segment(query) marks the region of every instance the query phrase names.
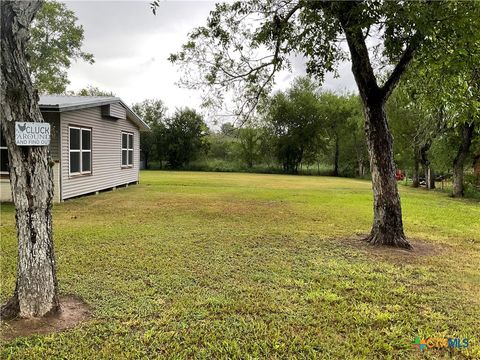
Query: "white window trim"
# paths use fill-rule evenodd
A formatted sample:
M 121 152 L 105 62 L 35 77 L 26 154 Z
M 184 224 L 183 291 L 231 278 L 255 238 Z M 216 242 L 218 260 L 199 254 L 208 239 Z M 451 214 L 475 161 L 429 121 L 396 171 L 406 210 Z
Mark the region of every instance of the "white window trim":
M 68 129 L 68 159 L 68 164 L 69 176 L 87 175 L 91 175 L 92 173 L 93 162 L 92 159 L 92 129 L 90 128 L 75 126 L 69 126 Z M 76 129 L 80 131 L 79 149 L 70 149 L 71 134 L 70 133 L 71 129 Z M 80 153 L 79 160 L 79 166 L 80 172 L 71 172 L 71 163 L 70 165 L 71 158 L 70 153 Z M 83 131 L 87 131 L 90 132 L 90 149 L 86 150 L 82 149 L 82 139 Z M 83 158 L 82 153 L 86 152 L 90 153 L 90 171 L 82 171 L 83 166 L 82 165 Z
M 133 145 L 134 140 L 134 136 L 133 132 L 121 131 L 121 159 L 120 157 L 121 163 L 121 168 L 132 168 L 134 165 L 134 147 Z M 123 146 L 123 134 L 127 135 L 127 146 L 125 149 Z M 123 151 L 127 151 L 127 155 L 126 160 L 127 160 L 127 164 L 123 165 Z M 133 153 L 132 154 L 132 163 L 128 164 L 129 158 L 129 152 Z M 131 135 L 132 143 L 132 144 L 129 144 L 129 139 Z M 131 147 L 128 146 L 131 145 Z

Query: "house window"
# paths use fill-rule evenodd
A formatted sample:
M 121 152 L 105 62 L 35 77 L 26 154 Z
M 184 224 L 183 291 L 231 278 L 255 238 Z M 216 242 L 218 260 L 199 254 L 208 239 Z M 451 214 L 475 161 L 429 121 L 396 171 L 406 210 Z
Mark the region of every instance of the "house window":
M 0 164 L 1 162 L 0 170 L 0 174 L 9 174 L 9 168 L 8 151 L 5 140 L 4 139 L 3 134 L 0 133 Z
M 133 135 L 132 133 L 122 132 L 122 147 L 121 151 L 122 159 L 122 167 L 132 167 L 133 165 Z
M 91 174 L 92 161 L 91 156 L 92 139 L 91 134 L 91 128 L 69 127 L 69 171 L 70 175 L 78 175 Z

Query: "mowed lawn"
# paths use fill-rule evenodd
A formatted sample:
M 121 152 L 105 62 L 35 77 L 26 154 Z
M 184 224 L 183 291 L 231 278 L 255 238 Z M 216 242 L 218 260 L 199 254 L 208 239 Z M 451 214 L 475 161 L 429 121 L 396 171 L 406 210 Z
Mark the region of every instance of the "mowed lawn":
M 335 359 L 358 358 L 480 358 L 480 202 L 451 199 L 445 194 L 400 186 L 407 235 L 418 245 L 414 253 L 366 246 L 357 237 L 368 232 L 372 219 L 372 197 L 369 182 L 342 178 L 220 173 L 143 171 L 140 185 L 67 201 L 54 207 L 54 232 L 60 293 L 81 297 L 92 309 L 93 318 L 74 329 L 59 333 L 21 338 L 1 344 L 0 358 L 24 359 L 151 358 L 316 358 Z M 16 252 L 13 205 L 3 205 L 1 211 L 1 302 L 5 301 L 14 288 Z M 410 344 L 416 336 L 469 338 L 468 350 L 425 350 L 422 354 Z

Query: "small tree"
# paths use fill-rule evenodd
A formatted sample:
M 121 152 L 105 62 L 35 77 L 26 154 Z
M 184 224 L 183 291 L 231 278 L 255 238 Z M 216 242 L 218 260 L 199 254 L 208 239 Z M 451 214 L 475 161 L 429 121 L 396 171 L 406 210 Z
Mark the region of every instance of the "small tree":
M 1 127 L 8 149 L 8 155 L 10 166 L 10 183 L 16 211 L 16 224 L 18 244 L 18 255 L 16 285 L 13 295 L 7 303 L 1 307 L 0 314 L 1 318 L 16 317 L 40 317 L 56 311 L 60 308 L 57 283 L 52 231 L 53 176 L 47 146 L 17 146 L 15 142 L 15 122 L 43 122 L 42 116 L 38 104 L 38 96 L 32 85 L 25 52 L 29 36 L 29 27 L 35 15 L 41 7 L 41 2 L 31 1 L 1 1 L 1 59 L 0 63 L 1 73 L 0 109 Z
M 361 106 L 356 96 L 340 96 L 330 92 L 322 92 L 319 97 L 319 111 L 323 119 L 325 132 L 329 140 L 329 144 L 333 149 L 333 176 L 339 176 L 339 165 L 341 157 L 341 148 L 345 144 L 347 137 L 351 136 L 354 129 L 352 129 L 352 118 L 361 114 Z
M 258 162 L 261 156 L 260 151 L 260 143 L 262 134 L 260 129 L 249 126 L 241 128 L 237 130 L 238 141 L 238 150 L 239 157 L 242 161 L 246 165 L 248 169 L 253 169 L 254 164 Z
M 84 31 L 82 26 L 77 24 L 77 18 L 73 11 L 69 10 L 64 3 L 53 1 L 45 1 L 32 24 L 31 37 L 27 49 L 30 57 L 29 62 L 33 80 L 34 86 L 40 93 L 63 93 L 69 83 L 67 72 L 71 65 L 72 60 L 83 60 L 90 64 L 94 62 L 93 54 L 82 51 L 82 46 L 84 38 Z
M 322 120 L 324 120 L 319 110 L 319 105 L 318 96 L 315 91 L 315 85 L 307 79 L 297 79 L 294 85 L 285 93 L 279 92 L 273 96 L 266 110 L 266 120 L 276 138 L 276 147 L 275 152 L 278 160 L 283 166 L 284 172 L 289 173 L 297 173 L 300 165 L 304 156 L 308 152 L 315 151 L 317 147 L 317 136 L 322 126 Z
M 145 168 L 149 169 L 149 159 L 156 159 L 161 163 L 163 159 L 164 135 L 164 125 L 167 109 L 163 101 L 156 99 L 147 99 L 140 103 L 137 103 L 132 106 L 132 110 L 142 118 L 150 127 L 151 131 L 141 133 L 141 139 L 140 143 L 141 149 L 145 162 Z
M 208 134 L 208 128 L 204 121 L 202 116 L 193 109 L 186 108 L 182 109 L 177 109 L 174 115 L 166 120 L 166 157 L 169 167 L 176 169 L 185 165 L 196 158 L 202 151 L 206 151 L 208 147 L 206 137 Z

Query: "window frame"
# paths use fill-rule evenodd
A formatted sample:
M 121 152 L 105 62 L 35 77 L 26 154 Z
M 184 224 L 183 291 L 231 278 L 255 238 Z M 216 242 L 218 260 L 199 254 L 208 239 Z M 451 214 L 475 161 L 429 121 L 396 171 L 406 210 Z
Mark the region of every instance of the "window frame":
M 93 143 L 92 128 L 83 126 L 69 125 L 68 128 L 68 164 L 69 176 L 71 177 L 92 175 L 93 162 L 93 158 L 92 153 Z M 71 149 L 71 129 L 79 130 L 79 149 Z M 71 172 L 71 152 L 79 153 L 79 172 Z M 83 153 L 90 153 L 90 169 L 87 171 L 83 171 Z M 90 136 L 90 149 L 83 149 L 83 132 L 89 132 Z
M 121 146 L 120 158 L 121 168 L 124 169 L 133 168 L 134 166 L 134 132 L 124 131 L 122 129 L 121 134 L 120 144 Z M 123 136 L 126 135 L 127 137 L 127 146 L 125 149 L 123 146 Z M 126 151 L 126 164 L 123 164 L 123 152 Z M 133 162 L 129 163 L 129 154 L 131 152 L 132 156 L 131 157 L 132 161 Z M 131 145 L 130 142 L 130 136 L 131 138 Z
M 5 143 L 5 140 L 3 141 L 5 146 L 1 146 L 1 142 L 0 145 L 0 150 L 6 150 L 7 152 L 7 164 L 8 162 L 9 163 L 8 159 L 8 148 Z M 10 171 L 9 170 L 7 171 L 2 171 L 0 168 L 0 176 L 5 175 L 9 175 Z M 0 136 L 3 136 L 3 134 L 0 134 Z M 8 168 L 9 166 L 9 165 L 8 163 Z

